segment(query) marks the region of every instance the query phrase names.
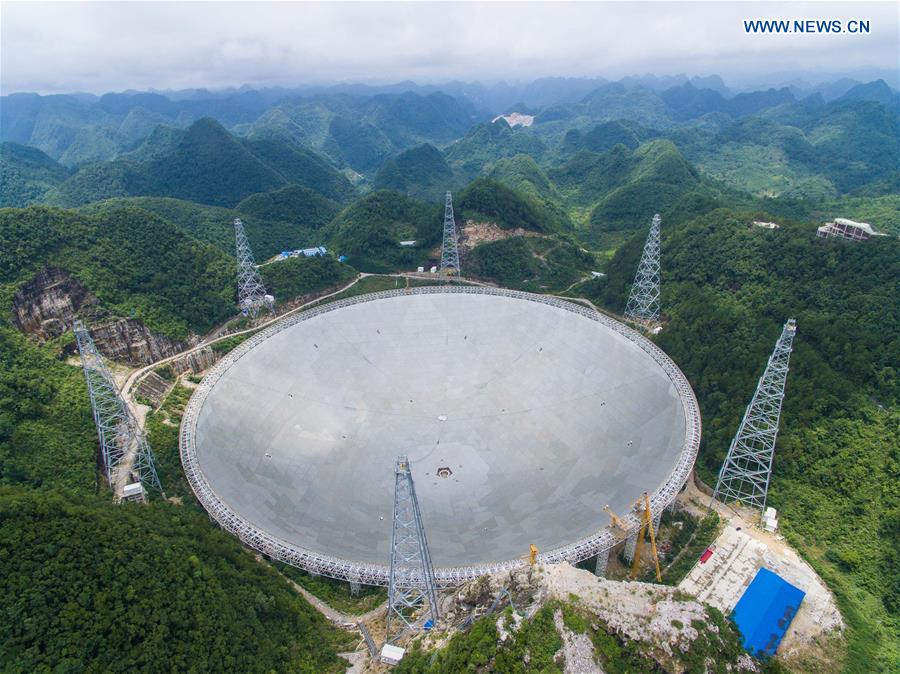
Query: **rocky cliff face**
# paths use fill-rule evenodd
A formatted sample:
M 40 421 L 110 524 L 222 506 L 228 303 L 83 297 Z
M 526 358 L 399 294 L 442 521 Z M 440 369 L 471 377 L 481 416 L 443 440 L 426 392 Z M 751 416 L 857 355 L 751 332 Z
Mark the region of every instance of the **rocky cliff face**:
M 55 268 L 47 268 L 39 273 L 13 297 L 13 322 L 20 330 L 36 336 L 42 340 L 54 338 L 72 328 L 72 324 L 77 316 L 81 316 L 86 320 L 96 318 L 99 313 L 98 300 L 79 281 L 63 270 Z
M 195 344 L 197 340 L 193 338 L 186 342 L 174 341 L 164 335 L 153 333 L 138 319 L 120 319 L 105 323 L 91 326 L 90 331 L 95 343 L 102 354 L 107 358 L 136 366 L 149 364 L 168 356 L 174 355 Z
M 42 340 L 51 339 L 71 329 L 75 320 L 80 318 L 85 321 L 100 352 L 107 358 L 135 366 L 149 364 L 161 358 L 175 354 L 197 343 L 195 336 L 186 342 L 174 341 L 164 335 L 153 333 L 138 319 L 116 319 L 108 317 L 102 309 L 97 298 L 83 285 L 64 269 L 48 268 L 39 273 L 14 296 L 12 310 L 14 324 L 21 330 Z

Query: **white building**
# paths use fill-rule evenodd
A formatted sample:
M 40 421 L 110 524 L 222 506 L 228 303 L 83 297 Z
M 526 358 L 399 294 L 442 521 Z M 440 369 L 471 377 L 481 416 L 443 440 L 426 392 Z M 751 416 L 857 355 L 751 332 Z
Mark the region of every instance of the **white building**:
M 309 248 L 284 251 L 279 255 L 279 259 L 283 259 L 299 257 L 319 257 L 327 255 L 327 249 L 323 246 L 318 246 Z
M 829 222 L 824 225 L 817 228 L 817 238 L 841 238 L 851 240 L 866 240 L 874 236 L 884 236 L 884 234 L 876 232 L 870 224 L 858 222 L 843 218 L 835 218 L 833 222 Z
M 405 654 L 405 649 L 389 644 L 385 644 L 381 650 L 380 659 L 382 663 L 394 665 L 398 664 Z
M 144 502 L 146 499 L 146 492 L 141 482 L 137 482 L 128 484 L 123 487 L 122 498 L 123 501 L 129 501 Z

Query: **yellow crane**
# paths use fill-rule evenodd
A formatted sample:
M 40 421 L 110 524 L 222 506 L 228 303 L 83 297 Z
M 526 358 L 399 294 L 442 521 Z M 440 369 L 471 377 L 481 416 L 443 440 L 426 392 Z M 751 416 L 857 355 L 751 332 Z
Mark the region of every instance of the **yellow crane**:
M 654 530 L 649 496 L 645 491 L 642 498 L 643 502 L 643 510 L 641 514 L 641 525 L 636 544 L 630 576 L 633 579 L 637 578 L 639 570 L 641 555 L 645 533 L 649 528 L 652 555 L 655 563 L 656 577 L 658 583 L 662 581 Z M 641 500 L 638 500 L 637 506 L 641 507 Z
M 627 523 L 614 512 L 609 505 L 605 505 L 603 509 L 610 515 L 612 526 L 617 530 L 616 534 L 620 539 L 627 535 L 628 527 Z
M 519 559 L 527 560 L 530 565 L 535 565 L 539 551 L 535 544 L 530 544 L 529 553 L 526 554 L 519 557 Z

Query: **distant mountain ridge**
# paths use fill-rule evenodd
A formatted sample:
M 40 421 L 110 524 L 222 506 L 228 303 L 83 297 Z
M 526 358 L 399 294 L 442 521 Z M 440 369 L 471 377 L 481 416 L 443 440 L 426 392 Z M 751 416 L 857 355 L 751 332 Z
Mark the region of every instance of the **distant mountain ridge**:
M 203 117 L 211 117 L 239 136 L 257 137 L 286 136 L 325 154 L 338 164 L 345 163 L 358 172 L 373 171 L 386 157 L 425 141 L 439 146 L 464 135 L 473 125 L 522 107 L 537 112 L 543 121 L 587 115 L 595 120 L 627 118 L 655 127 L 718 111 L 741 116 L 781 102 L 821 94 L 824 103 L 846 95 L 891 105 L 897 94 L 883 80 L 867 83 L 847 78 L 814 86 L 802 83 L 734 93 L 719 77 L 647 76 L 610 81 L 600 78 L 547 77 L 527 83 L 476 83 L 450 82 L 439 85 L 417 85 L 411 81 L 377 87 L 357 84 L 254 89 L 249 87 L 213 92 L 201 89 L 170 92 L 115 92 L 99 96 L 80 94 L 42 96 L 28 92 L 0 96 L 0 140 L 35 146 L 67 166 L 114 158 L 137 148 L 158 125 L 185 128 Z M 385 135 L 369 162 L 356 155 L 354 147 L 358 142 L 374 142 L 371 126 Z M 329 142 L 329 126 L 336 117 L 363 128 Z
M 214 120 L 205 118 L 196 122 L 183 133 L 164 139 L 165 145 L 147 153 L 149 159 L 143 162 L 125 159 L 89 164 L 80 169 L 47 196 L 48 201 L 66 206 L 77 206 L 107 198 L 127 196 L 157 196 L 172 197 L 216 206 L 233 206 L 252 194 L 274 190 L 290 184 L 298 184 L 314 190 L 326 198 L 342 201 L 352 195 L 354 190 L 349 180 L 316 154 L 298 145 L 265 140 L 252 141 L 237 139 Z

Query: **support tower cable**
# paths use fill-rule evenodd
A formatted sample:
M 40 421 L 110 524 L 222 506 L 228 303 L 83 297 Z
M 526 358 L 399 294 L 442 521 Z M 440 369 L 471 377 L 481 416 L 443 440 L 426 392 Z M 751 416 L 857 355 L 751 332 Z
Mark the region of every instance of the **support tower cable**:
M 450 275 L 455 274 L 460 275 L 460 268 L 457 233 L 454 216 L 451 192 L 447 191 L 445 199 L 445 211 L 443 233 L 442 251 L 440 267 L 441 273 Z
M 655 214 L 652 220 L 650 229 L 637 270 L 634 283 L 631 289 L 624 314 L 627 319 L 647 324 L 654 324 L 660 321 L 660 214 Z
M 724 503 L 737 502 L 748 507 L 764 510 L 770 481 L 774 452 L 793 341 L 796 331 L 796 321 L 790 318 L 785 325 L 730 447 L 721 469 L 712 498 Z
M 429 614 L 433 625 L 437 624 L 439 618 L 436 586 L 433 567 L 407 456 L 399 456 L 396 461 L 390 568 L 388 592 L 388 608 L 386 628 L 386 644 L 398 639 L 407 629 L 416 629 L 423 625 Z M 422 610 L 427 602 L 428 611 Z
M 154 463 L 154 458 L 150 447 L 136 420 L 123 399 L 88 330 L 80 320 L 75 320 L 74 333 L 85 377 L 99 440 L 104 474 L 110 487 L 114 489 L 117 498 L 123 498 L 123 488 L 138 481 L 142 487 L 138 492 L 142 501 L 144 489 L 149 487 L 164 495 Z
M 253 256 L 252 251 L 244 230 L 242 221 L 237 217 L 233 223 L 235 231 L 236 247 L 236 254 L 238 265 L 238 301 L 242 314 L 255 319 L 263 307 L 274 315 L 274 298 L 266 292 Z

